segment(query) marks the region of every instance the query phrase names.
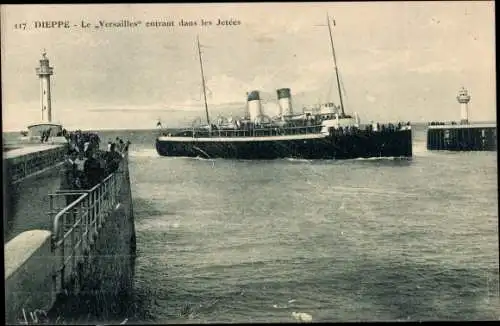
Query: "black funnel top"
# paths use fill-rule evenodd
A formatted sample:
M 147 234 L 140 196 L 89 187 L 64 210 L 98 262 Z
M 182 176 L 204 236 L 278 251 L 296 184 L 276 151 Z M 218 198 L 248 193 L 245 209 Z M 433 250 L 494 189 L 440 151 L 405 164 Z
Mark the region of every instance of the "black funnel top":
M 250 101 L 256 100 L 260 100 L 260 98 L 259 91 L 253 91 L 249 93 L 248 94 L 247 100 Z
M 282 88 L 277 90 L 277 95 L 278 99 L 285 98 L 291 98 L 291 93 L 290 88 Z

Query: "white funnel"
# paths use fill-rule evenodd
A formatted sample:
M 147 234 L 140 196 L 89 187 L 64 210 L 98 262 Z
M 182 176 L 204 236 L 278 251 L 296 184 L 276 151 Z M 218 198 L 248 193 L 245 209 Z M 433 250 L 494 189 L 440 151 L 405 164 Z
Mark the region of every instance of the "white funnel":
M 262 116 L 262 108 L 261 103 L 260 96 L 258 91 L 253 91 L 248 94 L 247 100 L 249 116 L 251 121 L 255 121 L 258 117 Z
M 293 112 L 291 100 L 291 93 L 290 88 L 282 88 L 277 90 L 277 95 L 280 108 L 280 112 L 282 116 L 288 116 L 293 115 Z

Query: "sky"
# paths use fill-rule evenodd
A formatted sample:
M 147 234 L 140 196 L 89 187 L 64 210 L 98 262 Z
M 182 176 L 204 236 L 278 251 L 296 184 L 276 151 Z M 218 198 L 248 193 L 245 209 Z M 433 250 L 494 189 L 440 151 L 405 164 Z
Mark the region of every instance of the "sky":
M 326 18 L 328 14 L 335 23 L 332 29 L 346 112 L 359 114 L 362 121 L 408 121 L 419 122 L 460 120 L 460 108 L 455 96 L 462 85 L 470 90 L 469 121 L 496 121 L 495 34 L 494 2 L 480 1 L 413 2 L 403 2 L 176 4 L 39 5 L 1 5 L 2 126 L 4 131 L 24 130 L 28 124 L 41 121 L 40 82 L 34 71 L 44 49 L 55 71 L 51 79 L 53 121 L 62 123 L 67 129 L 151 129 L 160 118 L 164 127 L 189 126 L 196 117 L 205 118 L 196 36 L 200 38 L 210 114 L 214 119 L 219 115 L 243 116 L 247 91 L 260 90 L 265 113 L 271 117 L 277 114 L 276 88 L 291 87 L 294 110 L 301 112 L 303 106 L 333 101 L 339 103 Z M 69 21 L 70 28 L 34 28 L 39 21 Z M 93 27 L 101 22 L 142 22 L 136 27 Z M 174 26 L 146 27 L 146 22 L 173 22 Z M 219 19 L 238 21 L 238 25 L 215 26 Z M 179 26 L 180 20 L 197 22 L 198 26 Z M 211 26 L 200 26 L 201 19 L 214 22 Z M 82 21 L 91 27 L 82 28 Z M 15 28 L 23 23 L 27 28 Z

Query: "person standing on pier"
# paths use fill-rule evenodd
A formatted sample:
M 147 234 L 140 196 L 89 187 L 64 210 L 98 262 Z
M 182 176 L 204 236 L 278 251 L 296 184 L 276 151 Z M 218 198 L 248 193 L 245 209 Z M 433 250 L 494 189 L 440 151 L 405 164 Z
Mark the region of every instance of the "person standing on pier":
M 101 170 L 101 165 L 97 157 L 97 151 L 93 148 L 86 152 L 87 159 L 84 164 L 84 171 L 86 184 L 85 185 L 85 189 L 90 189 L 100 183 L 104 178 L 104 170 Z
M 123 153 L 125 146 L 125 145 L 122 139 L 119 139 L 118 146 L 118 152 L 122 154 L 123 154 Z
M 60 181 L 61 181 L 60 186 L 60 190 L 74 190 L 76 186 L 75 179 L 76 181 L 76 172 L 77 168 L 75 162 L 77 158 L 77 155 L 75 151 L 71 151 L 66 157 L 63 165 L 61 170 Z
M 127 141 L 124 148 L 124 153 L 128 152 L 129 146 L 131 143 L 128 139 Z
M 86 178 L 84 170 L 85 165 L 85 161 L 88 159 L 85 156 L 85 152 L 82 150 L 78 152 L 78 156 L 76 160 L 75 159 L 76 169 L 76 186 L 78 189 L 82 189 L 86 183 Z
M 107 168 L 106 175 L 108 175 L 114 172 L 118 169 L 120 162 L 122 159 L 122 155 L 117 152 L 116 149 L 116 145 L 117 144 L 113 143 L 110 148 L 110 151 L 106 153 L 106 166 Z
M 60 178 L 60 190 L 64 191 L 65 190 L 69 190 L 69 191 L 78 189 L 76 184 L 77 178 L 77 168 L 75 162 L 77 158 L 77 151 L 71 151 L 67 156 L 61 169 Z M 66 194 L 65 197 L 66 202 L 66 206 L 69 206 L 73 202 L 78 199 L 79 195 Z

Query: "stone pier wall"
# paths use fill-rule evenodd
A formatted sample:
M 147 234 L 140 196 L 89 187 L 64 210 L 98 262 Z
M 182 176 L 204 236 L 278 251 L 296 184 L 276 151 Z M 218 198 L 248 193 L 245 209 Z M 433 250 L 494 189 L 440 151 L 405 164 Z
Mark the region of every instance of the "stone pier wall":
M 134 219 L 130 181 L 127 160 L 120 174 L 122 183 L 117 204 L 106 218 L 94 242 L 68 283 L 68 290 L 56 294 L 53 276 L 61 259 L 56 255 L 50 242 L 52 231 L 40 230 L 31 230 L 20 234 L 6 244 L 5 259 L 5 269 L 10 272 L 5 274 L 6 292 L 6 322 L 10 324 L 18 324 L 31 319 L 36 311 L 50 322 L 64 322 L 64 320 L 75 320 L 74 316 L 85 316 L 87 310 L 92 310 L 94 315 L 102 315 L 109 323 L 109 315 L 118 309 L 120 312 L 127 305 L 126 300 L 132 289 L 134 273 L 136 248 Z M 35 241 L 27 241 L 30 234 L 35 234 L 39 239 Z M 47 219 L 47 214 L 39 212 L 39 219 Z M 123 307 L 112 307 L 118 302 L 124 302 Z M 79 320 L 85 323 L 94 322 L 91 320 Z

